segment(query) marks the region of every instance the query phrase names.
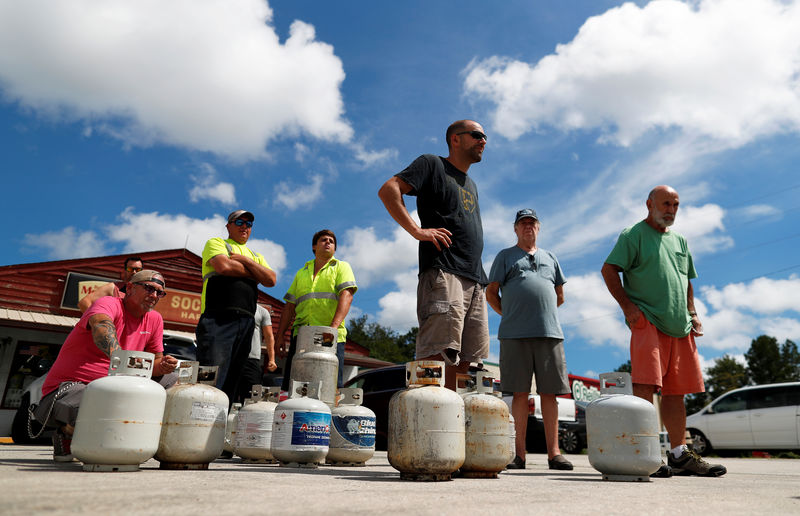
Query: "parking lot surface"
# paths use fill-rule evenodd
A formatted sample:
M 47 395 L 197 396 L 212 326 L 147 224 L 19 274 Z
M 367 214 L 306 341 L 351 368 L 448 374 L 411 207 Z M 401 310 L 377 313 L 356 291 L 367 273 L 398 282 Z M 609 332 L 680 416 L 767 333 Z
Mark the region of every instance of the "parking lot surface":
M 364 468 L 321 466 L 317 469 L 296 469 L 270 465 L 243 464 L 239 459 L 217 460 L 205 471 L 160 471 L 158 461 L 149 460 L 135 473 L 85 473 L 78 462 L 57 466 L 51 459 L 51 447 L 0 444 L 0 515 L 53 514 L 237 514 L 437 514 L 599 514 L 664 515 L 800 514 L 800 459 L 713 459 L 728 467 L 728 475 L 718 478 L 676 477 L 641 483 L 607 482 L 590 466 L 587 455 L 570 455 L 575 471 L 559 472 L 547 470 L 546 455 L 528 454 L 527 469 L 501 473 L 497 479 L 456 479 L 446 482 L 401 482 L 398 472 L 389 465 L 385 452 L 377 452 Z

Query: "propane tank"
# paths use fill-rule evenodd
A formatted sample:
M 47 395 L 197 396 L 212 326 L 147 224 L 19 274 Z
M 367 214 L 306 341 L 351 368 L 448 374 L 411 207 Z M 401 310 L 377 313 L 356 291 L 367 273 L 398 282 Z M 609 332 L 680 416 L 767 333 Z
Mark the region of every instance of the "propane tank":
M 222 458 L 232 458 L 234 451 L 234 443 L 237 430 L 238 416 L 239 409 L 242 407 L 242 403 L 233 403 L 226 422 L 226 430 Z
M 458 394 L 444 387 L 444 361 L 414 361 L 406 364 L 407 389 L 394 393 L 389 404 L 388 447 L 388 459 L 391 465 L 400 472 L 400 478 L 406 480 L 440 481 L 451 479 L 451 474 L 459 469 L 465 460 L 464 402 Z
M 83 471 L 137 471 L 141 463 L 151 459 L 158 448 L 166 397 L 165 388 L 150 380 L 155 355 L 146 352 L 123 350 L 115 350 L 111 356 L 108 376 L 91 381 L 85 389 L 78 413 L 72 443 L 72 454 L 84 463 Z
M 301 326 L 298 332 L 296 353 L 293 357 L 291 371 L 291 381 L 308 382 L 313 385 L 322 384 L 318 399 L 325 403 L 331 408 L 335 407 L 335 402 L 338 379 L 338 367 L 339 363 L 336 354 L 338 333 L 336 328 L 321 326 Z
M 649 475 L 657 471 L 661 463 L 659 436 L 656 411 L 653 405 L 647 401 L 632 395 L 630 373 L 615 372 L 600 374 L 601 396 L 586 406 L 587 442 L 590 465 L 602 473 L 604 480 L 619 481 L 650 481 Z M 617 384 L 610 387 L 607 382 Z
M 375 451 L 376 417 L 375 413 L 368 408 L 362 406 L 363 388 L 341 388 L 338 406 L 332 410 L 331 432 L 329 449 L 326 459 L 327 464 L 342 466 L 365 466 L 365 462 L 373 456 Z
M 510 464 L 516 456 L 516 435 L 515 420 L 509 411 L 509 429 L 508 434 L 510 443 L 509 450 L 508 463 Z
M 200 366 L 198 361 L 181 361 L 178 366 L 178 382 L 166 391 L 167 396 L 162 425 L 160 443 L 155 458 L 160 461 L 160 469 L 208 469 L 209 463 L 217 458 L 223 449 L 229 400 L 224 392 L 214 387 L 218 366 Z M 202 370 L 203 382 L 198 382 L 198 375 Z
M 462 476 L 468 478 L 497 478 L 498 473 L 507 467 L 509 460 L 509 439 L 508 434 L 509 414 L 508 405 L 494 395 L 494 379 L 487 371 L 476 371 L 476 381 L 471 382 L 472 388 L 462 392 L 465 409 L 465 459 L 461 469 Z
M 252 386 L 251 397 L 239 411 L 234 451 L 247 463 L 256 463 L 275 464 L 275 459 L 271 451 L 274 412 L 276 407 L 279 388 L 275 387 L 266 389 L 257 384 Z
M 293 381 L 290 398 L 278 404 L 275 413 L 273 428 L 272 453 L 282 466 L 316 468 L 329 452 L 331 416 L 330 408 L 316 397 L 322 388 L 319 384 L 313 385 L 306 382 Z

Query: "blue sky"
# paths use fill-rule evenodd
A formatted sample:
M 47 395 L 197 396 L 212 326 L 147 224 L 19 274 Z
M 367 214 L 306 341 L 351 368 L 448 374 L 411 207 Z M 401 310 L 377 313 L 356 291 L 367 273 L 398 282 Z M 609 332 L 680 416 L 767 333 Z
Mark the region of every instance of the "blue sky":
M 326 226 L 339 235 L 338 257 L 350 261 L 360 286 L 351 311 L 403 332 L 415 323 L 416 243 L 391 220 L 376 195 L 380 185 L 422 153 L 446 154 L 443 131 L 454 119 L 471 118 L 481 122 L 489 137 L 483 160 L 468 171 L 478 185 L 485 233 L 484 267 L 488 270 L 497 251 L 514 244 L 513 213 L 524 206 L 536 209 L 541 219 L 540 246 L 556 253 L 568 278 L 560 317 L 565 331 L 568 369 L 574 374 L 594 376 L 626 361 L 628 333 L 616 304 L 606 290 L 598 271 L 621 229 L 646 217 L 645 196 L 655 184 L 671 184 L 682 197 L 675 229 L 687 236 L 700 277 L 693 284 L 707 335 L 697 341 L 705 366 L 725 353 L 740 356 L 759 333 L 800 341 L 800 232 L 797 228 L 800 149 L 800 2 L 761 0 L 618 2 L 595 0 L 562 2 L 300 1 L 0 1 L 0 138 L 4 201 L 0 265 L 184 247 L 200 253 L 205 239 L 224 233 L 224 215 L 241 206 L 257 215 L 251 243 L 278 272 L 278 285 L 267 292 L 281 299 L 297 269 L 311 257 L 310 235 Z M 497 360 L 499 316 L 491 314 L 492 359 Z

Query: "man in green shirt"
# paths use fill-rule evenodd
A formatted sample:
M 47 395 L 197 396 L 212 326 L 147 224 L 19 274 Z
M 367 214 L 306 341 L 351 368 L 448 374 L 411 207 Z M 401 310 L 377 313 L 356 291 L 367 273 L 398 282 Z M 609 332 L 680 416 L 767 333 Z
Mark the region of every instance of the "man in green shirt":
M 602 268 L 601 272 L 608 289 L 623 311 L 627 323 L 631 330 L 631 374 L 634 395 L 653 403 L 654 392 L 661 391 L 661 416 L 668 433 L 672 448 L 668 455 L 668 464 L 662 466 L 653 476 L 668 477 L 673 474 L 711 476 L 720 476 L 726 473 L 725 466 L 709 464 L 686 446 L 685 439 L 686 418 L 683 395 L 705 391 L 695 337 L 703 335 L 703 327 L 695 309 L 691 279 L 698 277 L 685 238 L 668 228 L 674 223 L 679 204 L 679 194 L 668 185 L 654 187 L 646 202 L 648 215 L 646 219 L 624 230 Z
M 287 330 L 292 323 L 292 335 L 283 371 L 282 390 L 286 391 L 290 388 L 291 362 L 296 350 L 297 334 L 301 326 L 326 326 L 337 328 L 337 357 L 339 362 L 337 387 L 341 387 L 343 378 L 342 374 L 345 345 L 347 332 L 344 323 L 357 287 L 354 275 L 349 264 L 334 257 L 337 243 L 335 235 L 331 230 L 323 229 L 315 234 L 312 239 L 312 248 L 315 258 L 307 262 L 297 273 L 284 299 L 286 304 L 282 313 L 277 333 L 280 342 L 284 341 Z

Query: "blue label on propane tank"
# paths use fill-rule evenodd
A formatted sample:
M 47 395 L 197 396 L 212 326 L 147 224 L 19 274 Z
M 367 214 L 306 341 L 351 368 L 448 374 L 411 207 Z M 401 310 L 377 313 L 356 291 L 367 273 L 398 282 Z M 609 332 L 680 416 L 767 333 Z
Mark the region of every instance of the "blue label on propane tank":
M 332 419 L 332 423 L 336 430 L 342 438 L 356 446 L 370 448 L 375 445 L 375 438 L 376 428 L 375 417 L 361 416 L 343 416 L 335 415 Z
M 305 445 L 316 446 L 329 446 L 330 436 L 330 428 L 331 418 L 330 414 L 313 412 L 295 412 L 293 419 L 291 444 L 301 446 Z

